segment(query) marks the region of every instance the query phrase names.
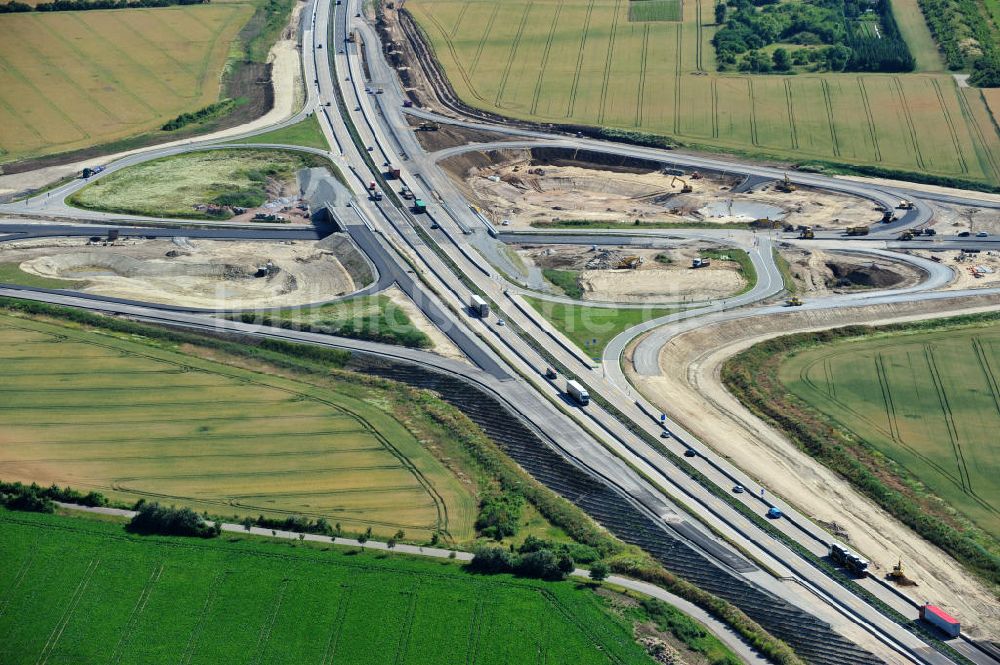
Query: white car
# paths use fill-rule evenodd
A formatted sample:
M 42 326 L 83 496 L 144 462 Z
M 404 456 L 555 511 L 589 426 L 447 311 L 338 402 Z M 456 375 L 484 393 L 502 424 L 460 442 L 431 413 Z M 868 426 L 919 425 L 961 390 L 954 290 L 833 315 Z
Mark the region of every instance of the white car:
M 733 493 L 740 494 L 745 492 L 745 488 L 741 485 L 737 484 L 732 489 Z
M 505 321 L 502 319 L 498 319 L 497 324 L 497 325 L 502 327 L 505 326 Z
M 986 232 L 981 231 L 981 232 L 976 233 L 976 237 L 980 237 L 980 238 L 989 236 L 990 235 Z

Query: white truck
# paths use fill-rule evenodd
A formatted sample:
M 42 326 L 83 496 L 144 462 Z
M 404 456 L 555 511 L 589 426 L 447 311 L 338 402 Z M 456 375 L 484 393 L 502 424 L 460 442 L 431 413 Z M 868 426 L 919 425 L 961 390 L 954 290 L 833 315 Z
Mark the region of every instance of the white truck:
M 483 318 L 487 318 L 490 313 L 490 308 L 488 303 L 484 299 L 477 295 L 473 294 L 470 299 L 470 307 L 476 317 Z
M 566 391 L 579 405 L 584 406 L 589 404 L 590 399 L 589 394 L 585 388 L 581 384 L 574 380 L 568 380 L 566 384 Z

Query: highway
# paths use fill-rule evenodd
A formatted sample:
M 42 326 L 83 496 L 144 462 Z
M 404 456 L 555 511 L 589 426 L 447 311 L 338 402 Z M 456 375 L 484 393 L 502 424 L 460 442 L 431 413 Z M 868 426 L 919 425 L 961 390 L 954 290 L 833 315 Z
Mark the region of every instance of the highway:
M 371 346 L 308 333 L 267 329 L 136 303 L 119 303 L 55 293 L 0 290 L 1 294 L 122 313 L 149 321 L 270 336 L 345 348 L 420 364 L 480 383 L 509 404 L 569 460 L 610 487 L 669 537 L 702 553 L 722 575 L 816 617 L 887 661 L 945 663 L 951 660 L 928 647 L 921 637 L 898 625 L 683 472 L 662 451 L 651 446 L 635 429 L 656 438 L 662 430 L 654 409 L 633 392 L 621 372 L 620 359 L 626 346 L 639 334 L 654 330 L 636 350 L 636 370 L 658 374 L 659 348 L 686 327 L 727 317 L 764 316 L 784 311 L 780 306 L 755 304 L 782 292 L 781 276 L 772 258 L 773 238 L 766 234 L 740 236 L 734 243 L 748 250 L 759 276 L 753 290 L 642 325 L 614 338 L 599 366 L 573 347 L 524 303 L 520 286 L 508 283 L 480 254 L 481 243 L 490 243 L 483 224 L 436 162 L 450 152 L 424 153 L 408 126 L 396 77 L 382 58 L 372 28 L 354 16 L 356 1 L 337 7 L 335 29 L 331 31 L 331 4 L 312 2 L 303 13 L 309 29 L 303 32 L 304 71 L 309 93 L 304 112 L 321 112 L 321 126 L 333 149 L 321 152 L 342 168 L 356 199 L 332 211 L 387 279 L 399 285 L 479 368 L 402 349 Z M 493 147 L 551 146 L 602 151 L 771 180 L 784 176 L 779 170 L 670 152 L 560 136 L 542 135 Z M 377 165 L 388 163 L 403 170 L 403 181 L 430 203 L 428 216 L 415 216 L 393 204 L 391 195 L 379 204 L 365 197 L 370 155 Z M 131 219 L 69 208 L 64 199 L 85 183 L 73 182 L 42 196 L 0 207 L 8 214 L 126 222 Z M 933 292 L 949 279 L 940 269 L 925 265 L 929 277 L 912 290 L 810 301 L 805 308 L 839 307 L 916 298 L 960 298 L 965 294 Z M 743 475 L 668 419 L 667 426 L 676 436 L 662 445 L 680 456 L 689 448 L 699 449 L 699 470 L 725 492 Z M 860 196 L 890 207 L 904 196 L 899 191 L 813 174 L 788 173 L 795 183 Z M 606 402 L 579 409 L 566 401 L 560 381 L 547 381 L 541 373 L 555 359 Z M 825 555 L 832 538 L 788 506 L 789 519 L 778 526 L 816 555 Z M 917 198 L 915 209 L 872 235 L 887 236 L 930 221 L 931 209 Z M 466 307 L 474 290 L 488 297 L 509 325 L 471 318 Z M 110 164 L 107 173 L 135 163 L 188 150 L 219 149 L 225 144 L 193 145 L 147 152 Z M 868 589 L 909 617 L 916 616 L 914 605 L 866 582 Z M 358 147 L 341 121 L 334 99 L 339 90 L 363 144 Z M 372 80 L 366 80 L 357 45 L 343 42 L 349 26 L 360 35 Z M 571 241 L 593 243 L 615 236 L 577 233 Z M 741 498 L 756 514 L 762 513 L 760 500 L 751 491 Z M 847 652 L 830 631 L 828 662 L 835 662 L 836 649 Z M 365 94 L 368 83 L 385 89 L 382 95 Z M 0 233 L 26 234 L 26 229 L 0 227 Z M 502 127 L 489 128 L 504 133 L 525 131 Z M 776 579 L 756 562 L 781 574 Z

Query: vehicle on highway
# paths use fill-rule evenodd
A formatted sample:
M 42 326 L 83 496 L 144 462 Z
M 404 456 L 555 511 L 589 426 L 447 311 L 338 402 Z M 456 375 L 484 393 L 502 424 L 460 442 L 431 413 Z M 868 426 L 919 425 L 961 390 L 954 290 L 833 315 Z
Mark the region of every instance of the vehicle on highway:
M 368 152 L 373 152 L 374 150 L 375 149 L 371 146 L 368 146 L 367 149 Z
M 684 455 L 686 457 L 692 458 L 698 456 L 698 454 L 694 449 L 690 448 L 689 448 L 685 450 Z
M 962 231 L 957 234 L 958 237 L 969 237 L 972 233 L 968 231 Z
M 769 519 L 777 519 L 783 517 L 783 513 L 779 508 L 775 507 L 771 507 L 768 511 L 766 515 Z
M 497 325 L 502 327 L 506 325 L 504 319 L 498 319 L 497 324 Z
M 740 494 L 745 492 L 745 488 L 741 485 L 737 484 L 732 489 L 733 493 Z
M 553 380 L 558 378 L 558 374 L 554 368 L 550 367 L 546 367 L 544 374 L 547 379 Z
M 575 401 L 582 406 L 589 404 L 590 398 L 588 391 L 579 383 L 574 380 L 568 380 L 566 384 L 566 393 Z
M 660 438 L 662 438 L 666 439 L 671 437 L 671 435 L 669 431 L 663 430 L 660 434 Z
M 980 237 L 980 238 L 984 237 L 988 237 L 990 235 L 986 232 L 981 232 L 983 231 L 976 233 L 976 237 Z

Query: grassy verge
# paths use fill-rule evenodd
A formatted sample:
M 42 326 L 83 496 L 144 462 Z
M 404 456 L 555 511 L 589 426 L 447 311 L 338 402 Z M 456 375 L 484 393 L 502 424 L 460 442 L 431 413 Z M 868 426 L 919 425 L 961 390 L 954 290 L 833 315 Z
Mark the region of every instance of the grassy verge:
M 314 114 L 297 124 L 232 142 L 236 144 L 267 144 L 296 145 L 328 150 L 329 145 L 321 130 L 317 116 Z
M 579 271 L 571 270 L 543 269 L 542 272 L 544 278 L 558 288 L 568 297 L 575 299 L 581 299 L 583 296 L 583 290 L 579 282 Z
M 796 284 L 792 274 L 790 265 L 784 257 L 776 248 L 772 248 L 772 254 L 776 265 L 782 277 L 783 287 L 790 295 L 794 295 L 797 290 Z
M 101 178 L 74 194 L 68 201 L 73 205 L 92 210 L 160 217 L 207 219 L 225 219 L 232 215 L 230 207 L 257 207 L 265 202 L 271 189 L 293 181 L 298 169 L 319 166 L 335 169 L 327 160 L 312 154 L 278 150 L 247 149 L 200 151 L 154 160 L 126 168 Z M 195 206 L 216 206 L 213 210 L 199 210 Z
M 431 346 L 431 339 L 414 325 L 403 309 L 385 295 L 374 295 L 361 297 L 324 305 L 264 313 L 249 312 L 231 315 L 230 318 L 245 322 L 313 332 L 398 345 L 414 348 L 427 348 Z
M 21 270 L 17 262 L 2 262 L 0 266 L 0 283 L 12 284 L 22 286 L 47 289 L 59 289 L 78 290 L 86 285 L 86 281 L 55 279 L 34 275 Z
M 739 266 L 738 271 L 746 281 L 745 286 L 739 291 L 732 295 L 738 295 L 748 292 L 756 285 L 757 277 L 756 270 L 747 252 L 741 249 L 730 248 L 719 250 L 701 250 L 699 253 L 702 258 L 709 258 L 715 260 L 724 260 L 736 262 Z
M 640 323 L 669 314 L 679 310 L 667 308 L 610 308 L 563 304 L 526 296 L 525 300 L 531 304 L 537 311 L 580 348 L 585 350 L 595 361 L 600 359 L 607 344 L 619 333 Z
M 849 481 L 859 490 L 920 535 L 946 551 L 996 589 L 1000 583 L 1000 561 L 996 541 L 974 526 L 956 519 L 956 514 L 906 469 L 875 450 L 868 444 L 788 391 L 776 375 L 782 361 L 791 354 L 826 342 L 883 335 L 952 329 L 959 326 L 996 323 L 1000 316 L 992 313 L 918 323 L 876 327 L 850 326 L 820 333 L 797 334 L 774 339 L 752 347 L 728 360 L 722 368 L 722 378 L 726 386 L 751 410 L 785 432 L 801 448 Z

